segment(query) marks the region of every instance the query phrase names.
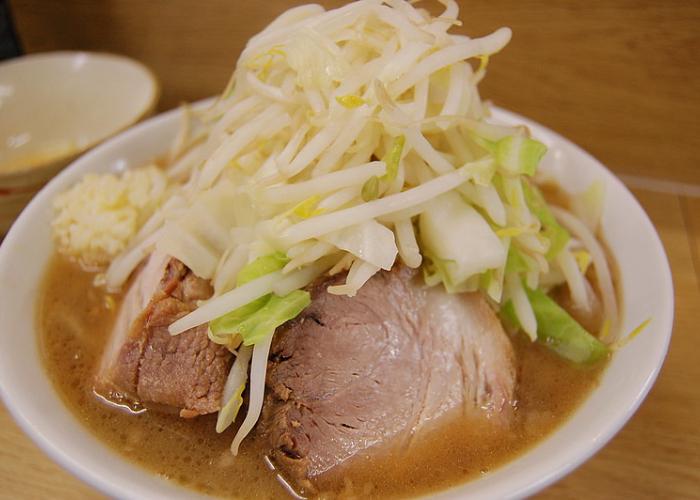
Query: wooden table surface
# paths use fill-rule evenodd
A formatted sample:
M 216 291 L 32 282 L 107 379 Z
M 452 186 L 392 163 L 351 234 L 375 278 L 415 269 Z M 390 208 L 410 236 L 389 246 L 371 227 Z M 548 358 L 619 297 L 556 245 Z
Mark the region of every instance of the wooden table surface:
M 512 26 L 515 35 L 509 47 L 492 60 L 482 95 L 505 107 L 528 116 L 565 135 L 595 155 L 625 181 L 650 215 L 666 248 L 672 267 L 676 299 L 676 318 L 670 351 L 659 379 L 641 408 L 623 430 L 595 457 L 538 496 L 542 498 L 700 498 L 700 336 L 700 196 L 700 1 L 624 1 L 475 0 L 461 3 L 466 33 L 480 35 L 501 25 Z M 124 53 L 151 66 L 164 85 L 160 109 L 216 93 L 224 84 L 244 42 L 276 14 L 295 2 L 280 0 L 238 2 L 234 0 L 150 0 L 60 1 L 10 0 L 18 33 L 27 52 L 63 49 L 97 50 Z M 56 466 L 18 429 L 4 408 L 0 408 L 0 498 L 100 498 L 99 494 Z

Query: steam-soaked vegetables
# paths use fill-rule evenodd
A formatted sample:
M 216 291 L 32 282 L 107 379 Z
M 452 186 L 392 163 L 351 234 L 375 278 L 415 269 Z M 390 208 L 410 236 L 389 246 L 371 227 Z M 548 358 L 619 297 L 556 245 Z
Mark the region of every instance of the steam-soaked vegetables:
M 592 213 L 583 222 L 568 212 L 550 206 L 538 187 L 538 166 L 548 149 L 524 128 L 491 123 L 489 106 L 480 99 L 477 85 L 485 75 L 488 61 L 510 41 L 510 30 L 504 27 L 478 39 L 448 32 L 457 21 L 457 3 L 443 0 L 444 11 L 436 17 L 404 0 L 362 0 L 328 12 L 316 5 L 291 8 L 249 41 L 223 94 L 205 110 L 185 110 L 186 123 L 168 157 L 166 168 L 150 172 L 147 204 L 142 183 L 133 188 L 134 200 L 105 208 L 98 215 L 105 221 L 118 220 L 112 245 L 101 245 L 99 263 L 106 267 L 104 283 L 112 290 L 123 286 L 145 257 L 154 251 L 173 257 L 213 287 L 213 294 L 168 326 L 173 336 L 207 324 L 209 339 L 237 354 L 222 400 L 217 430 L 224 430 L 236 419 L 245 389 L 249 389 L 248 413 L 234 440 L 234 452 L 256 423 L 262 407 L 267 358 L 275 329 L 300 314 L 312 301 L 306 287 L 319 278 L 344 272 L 343 281 L 328 286 L 327 293 L 354 297 L 378 272 L 391 270 L 398 262 L 422 270 L 427 286 L 444 286 L 448 293 L 481 292 L 533 340 L 539 339 L 564 357 L 578 363 L 591 363 L 609 351 L 546 295 L 554 287 L 567 286 L 577 307 L 589 307 L 590 272 L 594 272 L 610 329 L 617 328 L 617 310 L 611 276 L 593 232 L 599 225 L 603 193 L 595 186 L 581 196 L 579 205 Z M 64 222 L 74 199 L 87 206 L 95 185 L 116 181 L 105 175 L 83 182 L 59 200 L 55 232 L 62 251 L 89 260 L 94 248 L 76 243 L 93 219 Z
M 593 364 L 608 356 L 612 350 L 585 329 L 549 296 L 540 290 L 525 290 L 537 322 L 536 339 L 564 358 L 578 364 Z M 502 309 L 502 317 L 510 326 L 521 327 L 513 302 L 509 301 Z

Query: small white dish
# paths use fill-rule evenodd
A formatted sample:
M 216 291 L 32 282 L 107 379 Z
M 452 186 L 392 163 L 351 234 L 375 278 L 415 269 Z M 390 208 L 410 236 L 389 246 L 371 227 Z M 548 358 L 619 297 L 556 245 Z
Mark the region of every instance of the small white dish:
M 519 498 L 531 495 L 560 478 L 590 457 L 614 436 L 636 410 L 653 384 L 664 360 L 671 334 L 673 317 L 673 291 L 670 271 L 663 247 L 650 221 L 638 203 L 618 179 L 590 155 L 557 134 L 523 117 L 496 108 L 494 117 L 503 122 L 528 124 L 534 136 L 550 146 L 544 167 L 571 191 L 599 178 L 607 187 L 607 205 L 603 220 L 603 232 L 619 267 L 624 331 L 629 331 L 650 317 L 650 326 L 613 357 L 601 380 L 600 385 L 565 424 L 522 456 L 478 479 L 437 494 L 436 498 L 449 499 L 467 497 L 476 499 Z M 89 172 L 116 171 L 141 165 L 166 151 L 178 128 L 178 113 L 173 111 L 151 119 L 106 142 L 81 158 L 50 182 L 19 217 L 0 249 L 0 393 L 5 403 L 24 431 L 57 462 L 86 482 L 113 497 L 163 499 L 200 497 L 196 493 L 182 488 L 132 464 L 88 432 L 66 408 L 55 391 L 42 365 L 38 349 L 35 321 L 39 287 L 45 268 L 53 250 L 50 231 L 53 198 Z
M 103 140 L 135 123 L 153 111 L 159 95 L 159 86 L 152 73 L 143 65 L 126 57 L 108 54 L 77 52 L 51 52 L 25 56 L 0 63 L 0 177 L 0 236 L 4 233 L 31 197 L 52 177 L 80 154 Z

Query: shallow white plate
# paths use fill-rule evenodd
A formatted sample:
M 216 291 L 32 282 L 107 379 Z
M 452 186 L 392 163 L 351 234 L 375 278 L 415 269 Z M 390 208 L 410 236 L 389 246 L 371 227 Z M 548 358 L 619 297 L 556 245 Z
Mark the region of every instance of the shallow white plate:
M 535 136 L 549 146 L 544 168 L 555 175 L 566 189 L 577 191 L 595 179 L 603 180 L 607 189 L 607 203 L 603 223 L 604 235 L 620 269 L 624 322 L 623 331 L 629 331 L 648 318 L 652 319 L 650 326 L 613 358 L 601 381 L 600 386 L 565 425 L 521 457 L 477 480 L 441 493 L 438 498 L 468 497 L 477 499 L 516 498 L 532 494 L 566 474 L 602 447 L 634 413 L 652 385 L 664 360 L 671 334 L 673 315 L 673 292 L 669 267 L 662 245 L 646 214 L 622 183 L 590 155 L 557 134 L 520 116 L 497 109 L 494 117 L 503 122 L 528 124 Z M 37 294 L 44 270 L 52 251 L 50 224 L 53 198 L 78 180 L 87 172 L 102 172 L 139 166 L 166 151 L 178 128 L 178 113 L 173 111 L 151 119 L 117 136 L 85 155 L 60 174 L 34 199 L 15 224 L 0 249 L 0 390 L 5 403 L 23 429 L 55 460 L 77 476 L 109 495 L 121 498 L 143 498 L 156 499 L 191 498 L 197 495 L 131 464 L 87 432 L 61 402 L 40 362 L 35 325 Z
M 4 117 L 0 124 L 0 174 L 5 175 L 9 171 L 24 170 L 80 153 L 100 141 L 134 123 L 154 106 L 159 92 L 157 83 L 152 73 L 139 62 L 122 56 L 102 53 L 74 52 L 48 52 L 24 56 L 0 63 L 0 108 Z
M 110 136 L 132 125 L 153 111 L 159 95 L 159 86 L 151 71 L 140 63 L 125 57 L 111 54 L 79 52 L 49 52 L 24 56 L 0 63 L 0 177 L 0 235 L 4 234 L 31 197 L 52 177 L 80 154 Z

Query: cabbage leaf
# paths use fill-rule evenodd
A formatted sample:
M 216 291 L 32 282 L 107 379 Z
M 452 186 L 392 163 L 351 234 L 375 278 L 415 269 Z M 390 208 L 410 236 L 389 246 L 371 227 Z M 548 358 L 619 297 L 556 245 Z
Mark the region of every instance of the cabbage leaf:
M 468 280 L 488 270 L 502 267 L 506 261 L 506 249 L 501 241 L 481 215 L 455 192 L 451 192 L 442 195 L 429 202 L 419 218 L 420 235 L 423 252 L 432 261 L 433 269 L 427 274 L 433 278 L 440 276 L 448 291 L 462 291 L 462 285 Z
M 395 261 L 398 252 L 393 231 L 377 221 L 371 219 L 360 223 L 328 233 L 318 239 L 331 244 L 340 249 L 348 252 L 360 259 L 377 267 L 387 270 L 391 269 Z
M 542 225 L 542 235 L 546 237 L 550 243 L 546 256 L 548 260 L 552 259 L 566 246 L 570 239 L 568 231 L 559 224 L 549 208 L 546 201 L 538 188 L 527 181 L 523 179 L 522 184 L 525 201 L 530 210 L 540 221 Z
M 586 365 L 593 364 L 609 355 L 611 349 L 587 331 L 560 306 L 551 298 L 541 290 L 531 290 L 525 287 L 526 292 L 537 321 L 537 338 L 539 342 L 555 352 L 562 357 L 577 364 Z M 506 324 L 515 328 L 520 328 L 514 309 L 512 301 L 508 301 L 501 309 L 500 314 L 501 318 Z
M 547 147 L 540 142 L 521 135 L 509 135 L 497 140 L 490 140 L 481 136 L 476 133 L 472 133 L 472 137 L 475 142 L 487 151 L 491 153 L 503 172 L 509 175 L 524 175 L 533 176 L 541 160 L 547 151 Z
M 210 322 L 209 326 L 214 339 L 227 335 L 239 334 L 242 338 L 244 345 L 248 346 L 252 345 L 273 333 L 278 326 L 295 317 L 310 304 L 310 295 L 307 291 L 296 290 L 282 297 L 272 294 L 268 294 L 234 310 Z M 260 257 L 247 265 L 240 271 L 237 280 L 237 287 L 265 275 L 280 270 L 289 262 L 289 258 L 281 252 L 275 252 Z
M 547 151 L 546 146 L 538 141 L 522 136 L 513 135 L 502 138 L 495 143 L 494 153 L 497 163 L 508 173 L 514 175 L 522 174 L 530 176 L 534 175 L 541 159 Z
M 294 318 L 306 308 L 311 302 L 309 291 L 302 290 L 296 290 L 282 297 L 271 294 L 266 302 L 261 308 L 238 323 L 234 328 L 239 335 L 243 338 L 243 344 L 247 346 L 253 345 L 274 332 L 277 327 Z

